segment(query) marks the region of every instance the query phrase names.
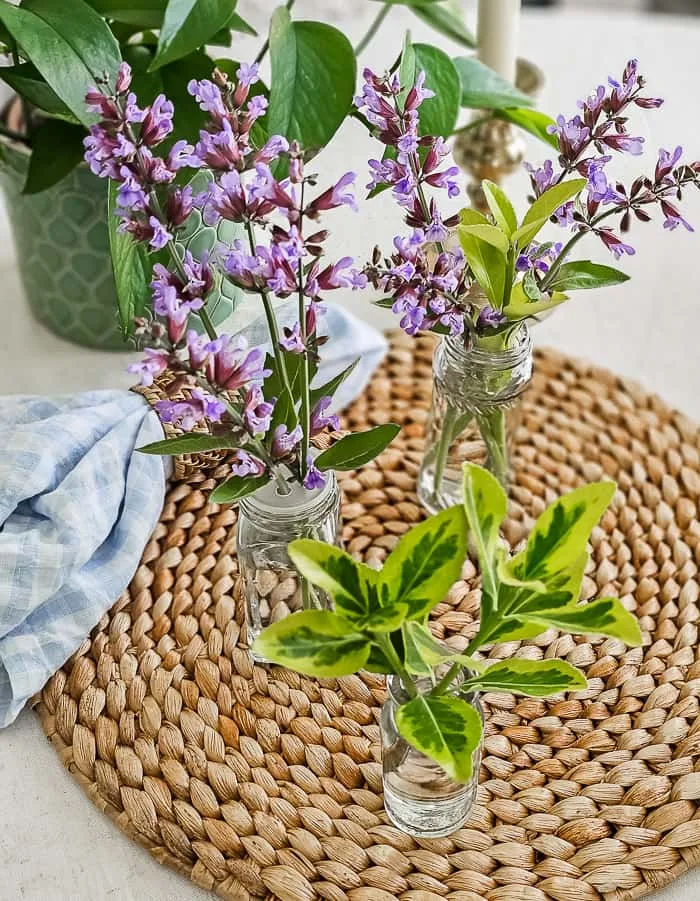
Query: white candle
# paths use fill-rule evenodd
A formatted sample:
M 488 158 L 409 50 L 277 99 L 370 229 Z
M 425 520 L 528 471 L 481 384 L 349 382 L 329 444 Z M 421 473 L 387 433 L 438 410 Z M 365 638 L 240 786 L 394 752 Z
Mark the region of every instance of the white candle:
M 477 28 L 478 59 L 510 82 L 515 82 L 521 0 L 479 0 Z

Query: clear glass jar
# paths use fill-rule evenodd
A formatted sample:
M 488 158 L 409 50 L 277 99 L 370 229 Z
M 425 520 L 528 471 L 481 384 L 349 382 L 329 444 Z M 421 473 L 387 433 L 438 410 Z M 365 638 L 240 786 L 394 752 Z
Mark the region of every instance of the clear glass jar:
M 290 542 L 301 537 L 314 538 L 334 545 L 339 542 L 340 494 L 337 481 L 333 472 L 327 472 L 325 487 L 309 491 L 295 482 L 289 495 L 282 495 L 273 481 L 253 494 L 240 500 L 237 533 L 237 549 L 239 568 L 243 581 L 246 610 L 247 635 L 249 647 L 265 627 L 300 609 L 321 609 L 329 607 L 329 597 L 300 577 L 289 557 L 287 548 Z
M 418 480 L 418 498 L 430 514 L 462 502 L 462 468 L 465 461 L 482 465 L 495 475 L 507 491 L 510 465 L 511 440 L 519 422 L 519 401 L 532 376 L 532 340 L 527 326 L 523 323 L 514 334 L 507 349 L 482 345 L 466 347 L 462 336 L 443 337 L 436 350 L 433 362 L 433 396 L 426 434 L 426 444 Z
M 474 802 L 478 785 L 481 756 L 481 745 L 472 753 L 472 777 L 468 783 L 458 783 L 451 778 L 441 766 L 417 750 L 399 734 L 395 719 L 396 709 L 410 699 L 400 678 L 394 675 L 387 677 L 388 696 L 382 708 L 380 722 L 381 729 L 384 805 L 389 818 L 400 829 L 415 837 L 432 838 L 450 835 L 464 824 L 468 817 Z M 476 693 L 466 693 L 459 696 L 470 703 L 483 721 L 483 712 Z M 456 678 L 448 691 L 455 694 L 467 675 L 463 670 Z M 433 685 L 428 679 L 418 679 L 414 684 L 419 691 L 428 692 Z

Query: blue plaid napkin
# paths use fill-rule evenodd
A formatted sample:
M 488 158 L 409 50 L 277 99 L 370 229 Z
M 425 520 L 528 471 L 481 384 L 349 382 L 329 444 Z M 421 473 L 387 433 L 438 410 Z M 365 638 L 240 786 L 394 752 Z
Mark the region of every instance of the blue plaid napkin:
M 160 516 L 171 460 L 133 452 L 135 448 L 163 437 L 160 422 L 141 396 L 127 391 L 94 391 L 77 395 L 0 398 L 0 653 L 0 728 L 12 722 L 29 698 L 61 667 L 128 585 L 137 568 L 144 547 Z M 361 391 L 386 349 L 385 341 L 377 332 L 337 308 L 329 309 L 328 330 L 334 337 L 326 344 L 318 382 L 327 381 L 359 355 L 360 362 L 338 399 L 343 406 Z

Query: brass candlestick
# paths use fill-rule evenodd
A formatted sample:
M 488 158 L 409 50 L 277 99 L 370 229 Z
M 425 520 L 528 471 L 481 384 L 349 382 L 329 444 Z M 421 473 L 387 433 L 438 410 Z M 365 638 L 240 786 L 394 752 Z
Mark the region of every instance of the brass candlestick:
M 517 170 L 524 162 L 526 145 L 521 135 L 511 123 L 489 117 L 483 122 L 458 134 L 453 147 L 453 155 L 458 165 L 471 176 L 467 191 L 472 204 L 477 210 L 486 211 L 487 205 L 481 186 L 482 179 L 487 179 L 499 183 L 507 176 Z M 518 59 L 516 73 L 516 86 L 529 96 L 537 97 L 544 83 L 544 75 L 541 69 L 528 60 Z M 476 122 L 488 115 L 488 111 L 474 111 L 471 121 Z

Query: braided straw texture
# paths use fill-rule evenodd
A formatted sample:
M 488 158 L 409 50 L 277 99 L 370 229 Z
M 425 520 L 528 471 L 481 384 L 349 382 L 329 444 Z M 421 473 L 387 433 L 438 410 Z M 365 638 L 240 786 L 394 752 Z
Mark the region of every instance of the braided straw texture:
M 594 537 L 584 596 L 618 593 L 641 620 L 645 647 L 629 650 L 615 640 L 585 640 L 550 632 L 535 641 L 495 646 L 489 656 L 563 657 L 587 671 L 589 690 L 549 701 L 486 694 L 487 725 L 479 795 L 468 824 L 449 838 L 415 841 L 389 824 L 382 806 L 378 716 L 384 693 L 382 677 L 366 675 L 316 682 L 280 668 L 253 666 L 246 649 L 235 557 L 235 509 L 206 505 L 207 490 L 215 483 L 203 475 L 173 487 L 133 583 L 69 662 L 51 678 L 35 702 L 42 724 L 65 766 L 97 805 L 159 860 L 230 901 L 393 901 L 630 901 L 666 884 L 700 860 L 700 663 L 698 653 L 700 442 L 697 427 L 640 388 L 600 369 L 543 351 L 525 406 L 508 538 L 515 543 L 548 501 L 585 480 L 616 478 L 620 490 Z M 394 420 L 405 427 L 399 440 L 374 464 L 343 478 L 345 547 L 366 560 L 380 563 L 401 534 L 422 517 L 413 492 L 430 390 L 431 340 L 394 336 L 388 359 L 345 419 L 354 428 Z M 437 635 L 462 648 L 474 630 L 480 593 L 475 568 L 467 561 L 461 580 L 435 610 L 432 624 Z M 268 589 L 284 597 L 285 581 Z

